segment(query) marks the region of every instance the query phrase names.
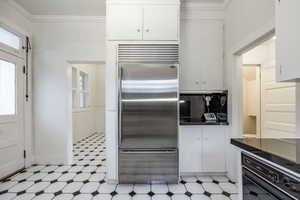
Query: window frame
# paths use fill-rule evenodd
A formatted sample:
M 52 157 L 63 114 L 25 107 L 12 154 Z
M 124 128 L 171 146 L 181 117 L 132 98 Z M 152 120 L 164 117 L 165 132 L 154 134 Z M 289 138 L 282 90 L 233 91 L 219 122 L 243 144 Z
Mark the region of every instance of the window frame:
M 11 54 L 21 58 L 25 58 L 26 56 L 26 52 L 24 47 L 26 42 L 26 38 L 25 36 L 14 29 L 8 26 L 1 22 L 0 23 L 0 27 L 13 34 L 20 38 L 20 48 L 18 49 L 16 49 L 0 41 L 0 50 Z

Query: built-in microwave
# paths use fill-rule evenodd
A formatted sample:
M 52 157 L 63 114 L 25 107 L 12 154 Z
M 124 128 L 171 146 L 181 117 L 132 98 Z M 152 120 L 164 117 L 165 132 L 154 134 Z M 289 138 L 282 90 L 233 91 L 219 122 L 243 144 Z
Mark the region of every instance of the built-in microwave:
M 184 93 L 180 94 L 180 123 L 198 123 L 200 124 L 204 123 L 228 123 L 227 114 L 227 109 L 228 91 L 221 91 L 223 92 L 191 93 Z

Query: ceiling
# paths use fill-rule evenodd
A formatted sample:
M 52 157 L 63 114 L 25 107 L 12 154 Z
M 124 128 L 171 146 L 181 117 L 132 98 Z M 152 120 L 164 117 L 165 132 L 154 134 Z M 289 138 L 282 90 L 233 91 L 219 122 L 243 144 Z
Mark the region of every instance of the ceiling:
M 84 16 L 105 16 L 105 0 L 10 0 L 14 1 L 22 7 L 32 15 L 63 15 Z M 185 2 L 200 3 L 224 3 L 224 0 L 181 0 Z

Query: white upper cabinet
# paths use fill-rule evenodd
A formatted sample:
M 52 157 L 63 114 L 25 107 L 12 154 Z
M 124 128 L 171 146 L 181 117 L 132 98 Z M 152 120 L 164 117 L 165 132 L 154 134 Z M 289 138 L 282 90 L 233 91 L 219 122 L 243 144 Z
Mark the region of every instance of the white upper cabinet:
M 181 24 L 181 55 L 181 69 L 180 90 L 183 91 L 215 90 L 223 90 L 223 28 L 223 22 L 218 20 L 194 20 L 189 21 L 183 21 Z
M 300 79 L 300 26 L 299 20 L 300 18 L 300 14 L 299 10 L 300 6 L 300 0 L 276 0 L 276 52 L 277 56 L 276 64 L 277 68 L 276 69 L 277 81 L 299 81 Z
M 132 5 L 110 5 L 107 9 L 107 22 L 106 20 L 107 26 L 107 39 L 110 40 L 142 40 L 143 30 L 142 31 L 143 23 L 143 11 L 141 7 L 142 6 Z
M 107 7 L 107 40 L 134 40 L 173 41 L 177 41 L 179 38 L 179 5 L 151 5 L 119 4 L 108 4 Z
M 169 6 L 160 5 L 156 6 L 145 6 L 144 9 L 144 26 L 143 31 L 144 29 L 143 38 L 145 40 L 178 40 L 178 35 L 179 29 L 178 31 L 179 25 L 178 27 L 179 19 L 179 7 L 177 6 Z

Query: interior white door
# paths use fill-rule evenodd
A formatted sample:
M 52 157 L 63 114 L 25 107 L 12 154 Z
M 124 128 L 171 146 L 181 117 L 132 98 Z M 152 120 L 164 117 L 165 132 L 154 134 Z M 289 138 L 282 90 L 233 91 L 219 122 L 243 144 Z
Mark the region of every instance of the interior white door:
M 171 5 L 164 6 L 160 5 L 158 6 L 145 6 L 144 9 L 144 26 L 143 39 L 146 40 L 174 40 L 174 41 L 178 40 L 179 26 L 178 27 L 179 21 L 179 10 L 178 6 L 169 6 Z
M 24 60 L 12 55 L 0 51 L 0 179 L 24 167 L 24 107 L 24 79 L 23 70 Z

